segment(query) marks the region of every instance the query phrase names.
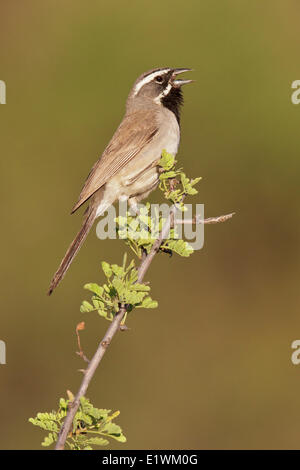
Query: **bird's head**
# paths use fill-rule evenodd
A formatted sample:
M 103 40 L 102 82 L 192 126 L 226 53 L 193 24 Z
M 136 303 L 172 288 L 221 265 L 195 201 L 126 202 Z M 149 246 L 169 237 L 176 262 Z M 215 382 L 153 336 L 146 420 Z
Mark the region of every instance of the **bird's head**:
M 191 69 L 185 68 L 160 68 L 158 69 L 154 69 L 143 74 L 137 79 L 128 98 L 127 107 L 134 107 L 147 106 L 149 103 L 161 106 L 164 106 L 173 111 L 179 121 L 179 114 L 180 106 L 183 101 L 181 86 L 190 83 L 194 80 L 183 80 L 178 78 L 178 75 L 184 72 L 191 71 Z

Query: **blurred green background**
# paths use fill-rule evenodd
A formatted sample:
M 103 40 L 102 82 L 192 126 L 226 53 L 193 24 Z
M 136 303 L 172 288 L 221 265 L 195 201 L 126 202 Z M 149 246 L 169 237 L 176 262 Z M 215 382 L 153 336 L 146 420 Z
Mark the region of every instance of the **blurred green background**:
M 85 282 L 103 282 L 100 260 L 120 263 L 125 245 L 120 241 L 98 241 L 94 229 L 60 287 L 50 299 L 45 295 L 50 279 L 81 222 L 81 214 L 68 216 L 93 162 L 98 158 L 122 118 L 126 97 L 138 74 L 158 66 L 193 67 L 196 83 L 185 88 L 185 104 L 182 117 L 182 140 L 178 157 L 189 176 L 203 176 L 196 202 L 204 203 L 206 217 L 236 211 L 235 218 L 225 224 L 206 227 L 204 248 L 187 260 L 165 256 L 157 257 L 146 277 L 152 286 L 152 297 L 159 300 L 159 309 L 134 311 L 128 320 L 129 331 L 116 337 L 87 393 L 96 406 L 121 410 L 119 420 L 129 441 L 125 444 L 113 444 L 112 448 L 131 449 L 300 448 L 300 368 L 291 363 L 291 342 L 300 337 L 299 292 L 299 129 L 300 107 L 291 103 L 291 82 L 299 78 L 299 1 L 287 0 L 218 1 L 214 0 L 117 1 L 25 0 L 0 2 L 0 78 L 7 84 L 7 105 L 0 105 L 1 159 L 1 304 L 0 337 L 7 344 L 7 365 L 0 366 L 0 448 L 39 448 L 43 433 L 26 421 L 39 411 L 55 409 L 59 397 L 78 389 L 83 364 L 76 353 L 75 325 L 85 319 L 87 329 L 80 335 L 86 354 L 91 357 L 108 324 L 94 314 L 79 314 L 80 301 L 89 295 L 81 288 Z M 159 201 L 157 191 L 150 200 Z

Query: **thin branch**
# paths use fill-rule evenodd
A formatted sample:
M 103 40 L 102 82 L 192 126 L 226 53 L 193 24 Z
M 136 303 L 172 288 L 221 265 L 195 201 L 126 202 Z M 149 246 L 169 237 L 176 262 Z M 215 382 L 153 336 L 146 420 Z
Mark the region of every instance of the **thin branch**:
M 80 398 L 84 396 L 94 374 L 115 334 L 118 330 L 123 317 L 125 315 L 126 311 L 125 307 L 121 307 L 119 311 L 115 316 L 104 336 L 102 340 L 99 344 L 97 350 L 84 373 L 84 376 L 79 389 L 75 397 L 74 401 L 70 403 L 69 409 L 58 438 L 55 449 L 58 450 L 63 450 L 67 437 L 72 425 L 75 416 L 80 404 Z
M 72 401 L 58 438 L 55 449 L 58 450 L 63 450 L 67 437 L 75 416 L 80 404 L 80 398 L 84 396 L 91 380 L 107 349 L 113 337 L 120 328 L 121 323 L 126 311 L 126 307 L 122 307 L 115 316 L 98 347 L 97 350 L 84 373 L 84 376 L 80 387 L 73 402 Z M 155 242 L 150 253 L 146 257 L 144 255 L 138 271 L 138 283 L 142 282 L 144 276 L 160 246 L 164 237 L 168 232 L 170 227 L 171 219 L 176 210 L 176 207 L 172 213 L 172 207 L 169 217 L 166 222 L 159 237 Z
M 79 389 L 73 401 L 70 403 L 68 412 L 59 434 L 55 449 L 58 450 L 63 450 L 75 416 L 80 404 L 80 398 L 84 396 L 93 377 L 107 349 L 116 333 L 120 329 L 122 320 L 126 312 L 126 307 L 122 306 L 112 321 L 97 349 L 93 357 L 84 371 L 84 376 Z M 174 216 L 177 210 L 176 206 L 171 206 L 170 213 L 164 225 L 158 238 L 154 243 L 151 250 L 148 255 L 143 254 L 141 262 L 138 271 L 138 278 L 137 282 L 141 283 L 150 265 L 158 251 L 163 241 L 167 236 L 171 227 L 174 223 Z M 208 220 L 212 220 L 222 222 L 233 216 L 233 214 L 217 218 L 205 219 Z M 206 223 L 218 223 L 216 222 L 203 222 Z
M 216 217 L 211 217 L 206 219 L 202 219 L 201 216 L 196 216 L 192 219 L 175 219 L 174 225 L 179 224 L 211 224 L 222 223 L 232 218 L 235 213 L 234 212 L 232 213 Z

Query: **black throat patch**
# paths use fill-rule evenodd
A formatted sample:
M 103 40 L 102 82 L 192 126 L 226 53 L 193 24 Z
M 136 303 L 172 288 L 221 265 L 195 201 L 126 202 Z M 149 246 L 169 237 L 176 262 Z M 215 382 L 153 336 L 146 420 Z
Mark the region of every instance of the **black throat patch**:
M 181 89 L 172 87 L 169 93 L 164 97 L 163 97 L 161 101 L 163 106 L 164 106 L 174 113 L 176 117 L 178 123 L 180 126 L 180 108 L 183 103 L 183 97 Z

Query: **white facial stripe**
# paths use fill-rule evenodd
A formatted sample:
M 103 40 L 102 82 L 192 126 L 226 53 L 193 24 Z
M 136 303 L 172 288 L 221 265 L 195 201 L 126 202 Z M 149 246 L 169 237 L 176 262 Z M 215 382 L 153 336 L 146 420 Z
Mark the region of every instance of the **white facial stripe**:
M 170 71 L 169 67 L 168 69 L 163 69 L 152 73 L 147 76 L 136 85 L 133 96 L 137 95 L 140 90 L 143 86 L 151 81 L 156 77 L 160 75 L 168 73 Z
M 170 91 L 172 87 L 172 85 L 170 82 L 168 85 L 163 91 L 160 96 L 163 97 L 167 95 Z
M 154 100 L 156 103 L 160 103 L 161 99 L 162 98 L 166 96 L 167 96 L 170 91 L 172 87 L 172 85 L 170 82 L 167 87 L 163 90 L 161 94 L 154 99 Z

